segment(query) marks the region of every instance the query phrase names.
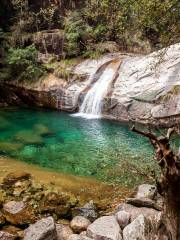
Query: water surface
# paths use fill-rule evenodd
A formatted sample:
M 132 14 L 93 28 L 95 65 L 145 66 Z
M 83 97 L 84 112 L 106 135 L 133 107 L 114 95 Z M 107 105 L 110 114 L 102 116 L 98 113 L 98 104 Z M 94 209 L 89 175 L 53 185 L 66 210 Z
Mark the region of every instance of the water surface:
M 86 176 L 110 182 L 119 183 L 123 185 L 133 186 L 142 181 L 143 174 L 136 174 L 140 171 L 144 172 L 153 167 L 157 168 L 153 160 L 153 151 L 148 139 L 138 135 L 129 130 L 130 126 L 126 124 L 100 119 L 87 119 L 79 117 L 74 117 L 69 114 L 56 111 L 12 108 L 0 109 L 0 156 L 6 156 L 17 159 L 24 162 L 40 166 L 52 171 L 82 176 Z

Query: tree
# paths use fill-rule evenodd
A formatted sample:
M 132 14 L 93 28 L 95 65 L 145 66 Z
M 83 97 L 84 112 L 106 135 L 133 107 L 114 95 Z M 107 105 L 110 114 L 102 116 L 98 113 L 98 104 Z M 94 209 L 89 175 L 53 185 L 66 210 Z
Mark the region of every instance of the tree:
M 150 132 L 141 131 L 132 126 L 132 131 L 142 135 L 149 138 L 152 145 L 155 151 L 155 158 L 159 165 L 161 170 L 161 174 L 160 178 L 157 182 L 158 193 L 159 192 L 163 198 L 164 202 L 162 221 L 162 223 L 160 227 L 165 229 L 167 233 L 170 240 L 180 240 L 180 152 L 176 154 L 174 152 L 171 148 L 170 143 L 170 139 L 175 130 L 174 128 L 169 128 L 166 136 L 157 136 Z M 159 235 L 159 239 L 161 239 L 160 237 Z

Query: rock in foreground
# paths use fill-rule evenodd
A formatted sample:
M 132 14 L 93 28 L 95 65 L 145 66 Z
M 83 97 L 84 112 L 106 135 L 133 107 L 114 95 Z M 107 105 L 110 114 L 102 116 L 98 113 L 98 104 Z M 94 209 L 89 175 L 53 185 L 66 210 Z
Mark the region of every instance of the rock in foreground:
M 87 232 L 87 236 L 94 239 L 95 240 L 120 240 L 122 239 L 120 226 L 119 225 L 117 222 L 115 217 L 111 216 L 105 216 L 98 219 L 88 227 Z
M 56 229 L 54 221 L 52 217 L 48 217 L 36 222 L 35 224 L 29 226 L 24 232 L 24 240 L 57 240 L 57 236 Z

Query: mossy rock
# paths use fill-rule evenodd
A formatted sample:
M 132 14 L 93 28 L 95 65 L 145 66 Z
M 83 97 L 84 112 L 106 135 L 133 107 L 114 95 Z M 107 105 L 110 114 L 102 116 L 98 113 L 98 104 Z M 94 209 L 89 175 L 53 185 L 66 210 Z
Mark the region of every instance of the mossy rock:
M 3 130 L 9 127 L 10 124 L 8 120 L 5 120 L 7 119 L 1 116 L 0 117 L 0 130 Z
M 0 144 L 0 152 L 14 152 L 18 151 L 23 148 L 23 144 L 22 143 L 18 143 L 8 142 L 1 141 Z
M 15 139 L 26 144 L 30 144 L 41 145 L 43 144 L 43 138 L 34 131 L 28 130 L 21 130 L 23 131 L 19 131 L 15 136 Z
M 48 127 L 43 124 L 36 124 L 34 127 L 34 129 L 36 133 L 37 134 L 42 136 L 51 135 L 52 133 L 53 132 L 49 130 Z

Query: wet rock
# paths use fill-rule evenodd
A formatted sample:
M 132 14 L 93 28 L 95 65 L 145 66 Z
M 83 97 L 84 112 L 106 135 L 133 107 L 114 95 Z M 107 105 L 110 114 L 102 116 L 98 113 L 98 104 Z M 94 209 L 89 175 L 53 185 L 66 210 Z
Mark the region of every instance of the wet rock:
M 83 207 L 79 208 L 75 208 L 73 214 L 75 216 L 82 216 L 88 219 L 92 222 L 97 219 L 98 215 L 96 211 L 96 207 L 94 203 L 92 202 L 94 201 L 90 201 L 90 202 L 85 204 Z
M 9 222 L 14 225 L 25 225 L 31 223 L 35 220 L 35 217 L 33 211 L 30 206 L 27 205 L 23 202 L 22 201 L 18 202 L 14 201 L 11 201 L 3 205 L 3 212 L 5 219 Z
M 56 224 L 57 240 L 68 240 L 69 236 L 73 234 L 73 232 L 69 226 L 68 225 L 60 224 Z
M 151 227 L 149 222 L 143 215 L 139 215 L 133 222 L 124 228 L 123 233 L 123 239 L 126 240 L 132 240 L 130 239 L 137 240 L 149 240 L 150 238 L 150 229 Z
M 24 240 L 57 240 L 57 236 L 56 229 L 54 221 L 52 217 L 48 217 L 48 218 L 41 219 L 41 220 L 36 222 L 36 223 L 29 226 L 24 232 Z
M 3 179 L 2 188 L 6 190 L 7 189 L 10 187 L 11 189 L 12 185 L 14 185 L 16 182 L 21 181 L 29 181 L 33 180 L 30 178 L 32 178 L 30 174 L 25 172 L 14 172 L 10 173 Z
M 111 216 L 105 216 L 98 219 L 89 226 L 87 230 L 87 237 L 93 238 L 95 240 L 108 240 L 106 239 L 113 240 L 120 240 L 122 239 L 120 226 L 119 225 L 115 217 Z
M 128 225 L 130 221 L 131 215 L 129 212 L 124 211 L 121 211 L 117 212 L 115 216 L 117 221 L 119 224 L 121 228 L 122 229 Z
M 71 209 L 70 198 L 68 195 L 64 195 L 59 193 L 59 194 L 54 192 L 50 192 L 45 196 L 44 197 L 40 203 L 40 210 L 42 213 L 46 213 L 46 212 L 50 213 L 54 213 L 59 217 L 66 217 L 70 215 L 71 214 L 70 211 Z
M 82 216 L 77 216 L 73 218 L 70 224 L 71 227 L 75 233 L 79 233 L 83 231 L 86 231 L 88 227 L 91 223 L 89 220 Z
M 17 140 L 26 144 L 30 144 L 41 145 L 43 144 L 43 138 L 39 135 L 34 132 L 35 131 L 29 130 L 21 130 L 23 131 L 19 131 L 15 136 L 15 140 Z
M 14 185 L 14 190 L 13 195 L 15 196 L 19 196 L 24 192 L 26 192 L 28 188 L 32 185 L 32 182 L 28 180 L 24 180 L 26 181 L 17 181 Z
M 157 190 L 156 186 L 148 184 L 143 184 L 139 186 L 137 192 L 136 196 L 134 197 L 139 198 L 145 198 L 154 199 L 155 196 L 157 192 Z
M 3 240 L 15 240 L 16 238 L 16 236 L 7 232 L 1 231 L 0 232 L 0 239 Z
M 5 219 L 2 213 L 0 211 L 0 227 L 5 224 Z

